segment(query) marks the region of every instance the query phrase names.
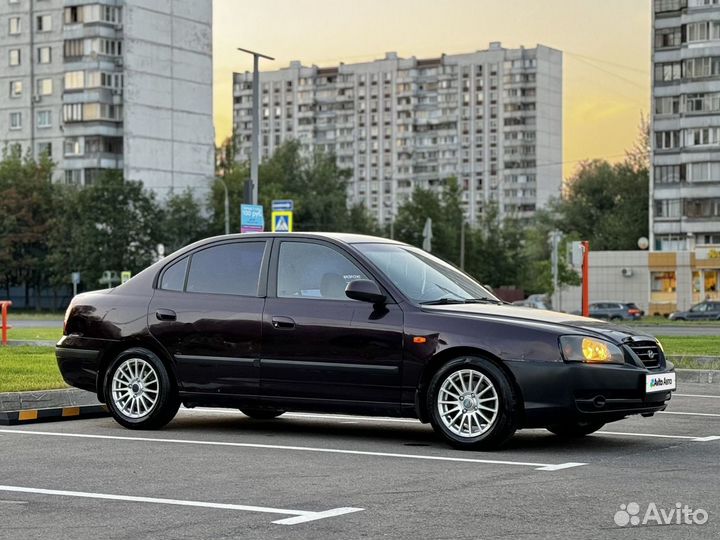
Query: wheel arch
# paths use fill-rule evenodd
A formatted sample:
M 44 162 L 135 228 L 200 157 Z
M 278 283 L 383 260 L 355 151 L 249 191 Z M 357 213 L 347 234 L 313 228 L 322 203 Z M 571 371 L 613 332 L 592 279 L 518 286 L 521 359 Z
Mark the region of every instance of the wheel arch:
M 425 423 L 429 421 L 427 413 L 427 392 L 431 379 L 443 365 L 454 359 L 465 356 L 475 356 L 491 362 L 505 374 L 517 397 L 516 410 L 520 415 L 524 409 L 522 392 L 512 372 L 498 356 L 486 350 L 475 347 L 461 347 L 448 348 L 437 353 L 427 362 L 423 371 L 418 385 L 416 389 L 415 402 L 416 413 L 421 422 Z
M 176 389 L 179 389 L 179 383 L 174 364 L 166 350 L 150 337 L 136 339 L 129 341 L 119 341 L 105 350 L 100 361 L 97 377 L 96 387 L 98 400 L 102 403 L 105 403 L 105 378 L 110 364 L 121 354 L 132 349 L 144 349 L 156 355 L 163 364 L 167 371 L 170 380 Z

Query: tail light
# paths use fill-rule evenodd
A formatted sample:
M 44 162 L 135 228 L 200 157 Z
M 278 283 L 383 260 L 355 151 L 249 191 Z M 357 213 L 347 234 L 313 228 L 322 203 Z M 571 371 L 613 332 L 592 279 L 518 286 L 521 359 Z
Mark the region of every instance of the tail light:
M 633 316 L 637 316 L 641 315 L 641 313 L 639 309 L 634 309 L 632 308 L 628 310 L 628 314 Z

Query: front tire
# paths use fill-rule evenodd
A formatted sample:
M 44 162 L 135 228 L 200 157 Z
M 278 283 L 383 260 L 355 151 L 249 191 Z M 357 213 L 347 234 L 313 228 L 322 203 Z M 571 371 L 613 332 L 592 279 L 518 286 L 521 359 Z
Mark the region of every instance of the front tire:
M 164 426 L 174 418 L 180 406 L 180 401 L 175 387 L 172 382 L 164 365 L 158 357 L 150 351 L 142 348 L 133 348 L 123 352 L 111 363 L 105 378 L 105 394 L 108 408 L 114 419 L 123 426 L 130 429 L 158 429 Z
M 434 375 L 429 385 L 427 399 L 428 415 L 434 430 L 455 448 L 470 450 L 491 450 L 499 447 L 511 437 L 517 428 L 517 400 L 512 385 L 503 371 L 493 363 L 478 357 L 462 357 L 448 362 Z
M 553 425 L 547 427 L 547 430 L 558 436 L 565 438 L 580 438 L 595 432 L 602 428 L 606 424 L 602 422 L 583 421 L 579 420 L 577 421 Z

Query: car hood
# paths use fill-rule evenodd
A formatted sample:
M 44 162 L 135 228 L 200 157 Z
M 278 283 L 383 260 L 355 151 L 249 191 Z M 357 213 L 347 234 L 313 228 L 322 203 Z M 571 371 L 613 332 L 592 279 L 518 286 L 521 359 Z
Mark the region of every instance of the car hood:
M 629 327 L 615 324 L 604 321 L 566 313 L 531 308 L 506 304 L 481 304 L 456 304 L 421 306 L 427 311 L 455 313 L 475 317 L 482 317 L 507 319 L 519 322 L 530 322 L 553 327 L 560 332 L 576 333 L 582 331 L 604 336 L 608 336 L 619 342 L 645 337 L 654 338 L 645 333 L 637 331 Z

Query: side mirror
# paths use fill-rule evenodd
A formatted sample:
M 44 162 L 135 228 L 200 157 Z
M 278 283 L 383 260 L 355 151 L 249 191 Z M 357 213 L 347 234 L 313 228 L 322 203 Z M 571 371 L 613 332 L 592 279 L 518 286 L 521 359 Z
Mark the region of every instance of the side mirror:
M 345 290 L 345 293 L 347 297 L 352 299 L 375 304 L 385 303 L 386 297 L 380 290 L 378 286 L 374 281 L 362 279 L 358 280 L 354 280 L 348 283 Z

